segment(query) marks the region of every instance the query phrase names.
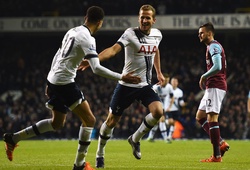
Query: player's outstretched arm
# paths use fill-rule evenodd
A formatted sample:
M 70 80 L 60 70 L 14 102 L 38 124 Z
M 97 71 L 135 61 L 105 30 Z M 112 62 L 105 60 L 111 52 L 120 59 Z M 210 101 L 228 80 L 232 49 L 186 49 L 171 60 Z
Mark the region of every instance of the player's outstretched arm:
M 120 44 L 116 43 L 114 45 L 108 48 L 107 48 L 100 53 L 99 52 L 98 58 L 99 56 L 100 61 L 104 61 L 109 59 L 110 58 L 115 56 L 116 54 L 120 52 L 122 48 Z
M 122 47 L 117 43 L 112 46 L 108 48 L 107 48 L 101 52 L 98 56 L 100 61 L 104 61 L 109 59 L 110 58 L 114 56 L 121 51 Z M 80 65 L 78 66 L 78 70 L 84 71 L 85 70 L 90 66 L 88 60 L 84 59 L 86 60 L 81 61 Z
M 137 84 L 142 80 L 140 78 L 136 76 L 132 76 L 132 73 L 129 73 L 125 75 L 123 75 L 119 73 L 112 71 L 107 68 L 100 65 L 100 62 L 98 57 L 96 57 L 88 59 L 88 61 L 93 72 L 98 75 L 111 79 L 118 80 L 122 80 L 128 83 Z

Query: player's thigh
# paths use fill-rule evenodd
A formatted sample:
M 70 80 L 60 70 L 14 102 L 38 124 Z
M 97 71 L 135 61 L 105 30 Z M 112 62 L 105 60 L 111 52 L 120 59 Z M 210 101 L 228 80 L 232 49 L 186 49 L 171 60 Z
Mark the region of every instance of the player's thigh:
M 211 113 L 207 113 L 207 120 L 210 122 L 218 122 L 218 120 L 219 114 L 214 112 L 209 112 Z
M 80 104 L 78 105 L 72 110 L 74 114 L 76 114 L 81 120 L 84 126 L 93 127 L 95 123 L 96 120 L 95 117 L 92 112 L 90 108 L 89 104 L 86 100 L 84 101 Z
M 72 83 L 64 85 L 55 85 L 48 82 L 48 93 L 49 99 L 47 103 L 46 104 L 47 107 L 58 112 L 66 113 L 70 110 L 72 111 L 74 108 L 85 100 L 83 95 L 82 93 L 76 84 L 77 83 Z
M 138 88 L 134 88 L 121 85 L 122 84 L 117 84 L 116 88 L 114 90 L 111 100 L 110 105 L 109 112 L 117 116 L 121 116 L 124 110 L 130 106 L 135 100 L 136 98 L 136 94 L 137 94 L 139 90 Z
M 157 101 L 155 101 L 151 102 L 148 106 L 148 110 L 149 108 L 150 113 L 152 113 L 153 117 L 159 119 L 163 116 L 163 110 L 161 102 Z
M 208 117 L 207 116 L 206 112 L 207 111 L 203 110 L 198 109 L 196 113 L 196 120 L 200 120 L 200 119 Z
M 52 127 L 56 130 L 57 130 L 63 127 L 65 123 L 66 119 L 66 115 L 65 113 L 54 110 L 52 110 Z
M 163 110 L 162 103 L 158 95 L 154 91 L 151 87 L 152 86 L 146 86 L 142 88 L 140 93 L 142 94 L 139 96 L 139 100 L 141 101 L 144 106 L 146 106 L 155 118 L 159 118 L 163 116 Z

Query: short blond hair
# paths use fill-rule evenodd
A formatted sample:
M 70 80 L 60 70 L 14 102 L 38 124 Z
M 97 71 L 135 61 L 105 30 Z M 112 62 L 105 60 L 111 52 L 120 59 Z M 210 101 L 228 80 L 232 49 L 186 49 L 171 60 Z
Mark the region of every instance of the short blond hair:
M 153 13 L 153 15 L 152 15 L 154 19 L 156 15 L 156 10 L 155 9 L 152 5 L 146 4 L 144 5 L 142 5 L 139 11 L 140 14 L 140 11 L 150 11 L 150 9 Z

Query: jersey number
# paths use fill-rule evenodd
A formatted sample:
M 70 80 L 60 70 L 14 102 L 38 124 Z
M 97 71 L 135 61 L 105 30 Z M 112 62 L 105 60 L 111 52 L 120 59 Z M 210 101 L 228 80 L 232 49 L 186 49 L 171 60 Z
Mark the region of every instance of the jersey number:
M 207 106 L 209 107 L 213 106 L 211 104 L 211 99 L 208 99 L 206 102 Z
M 75 38 L 73 37 L 68 38 L 68 36 L 63 43 L 61 47 L 61 53 L 62 51 L 61 56 L 64 58 L 66 58 L 71 51 L 74 44 Z

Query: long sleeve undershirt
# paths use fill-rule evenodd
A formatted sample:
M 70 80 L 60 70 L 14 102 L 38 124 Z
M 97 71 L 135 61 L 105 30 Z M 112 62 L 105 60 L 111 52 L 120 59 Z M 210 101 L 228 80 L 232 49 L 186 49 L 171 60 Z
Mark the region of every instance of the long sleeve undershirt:
M 222 63 L 221 58 L 222 58 L 220 54 L 221 52 L 221 47 L 217 44 L 214 43 L 210 45 L 210 48 L 209 53 L 211 54 L 212 58 L 213 65 L 207 72 L 202 75 L 205 78 L 207 78 L 214 75 L 222 69 Z
M 106 68 L 101 65 L 100 66 L 100 62 L 98 57 L 94 57 L 96 58 L 89 58 L 88 60 L 91 68 L 94 73 L 101 76 L 112 79 L 117 80 L 121 80 L 122 78 L 122 74 L 120 74 L 116 72 L 114 72 Z

